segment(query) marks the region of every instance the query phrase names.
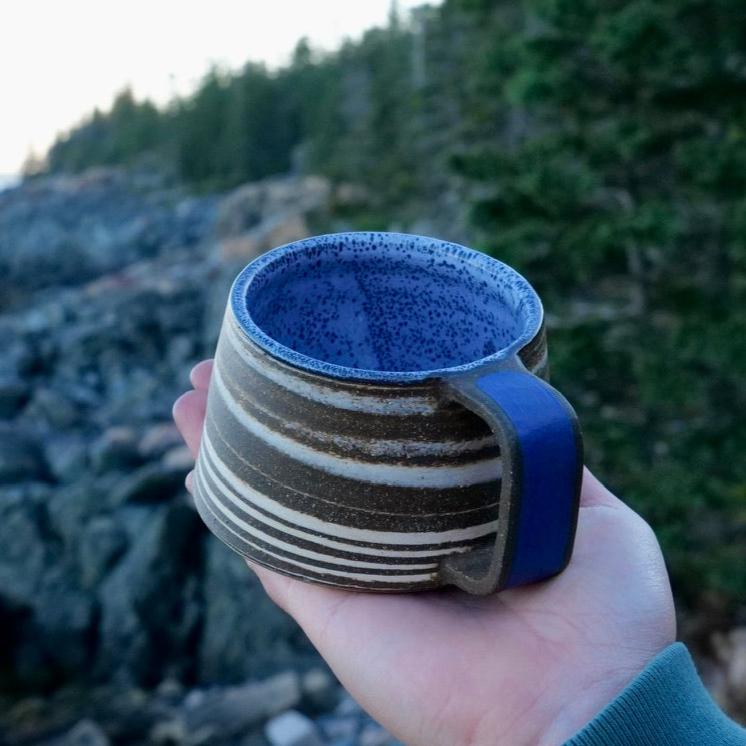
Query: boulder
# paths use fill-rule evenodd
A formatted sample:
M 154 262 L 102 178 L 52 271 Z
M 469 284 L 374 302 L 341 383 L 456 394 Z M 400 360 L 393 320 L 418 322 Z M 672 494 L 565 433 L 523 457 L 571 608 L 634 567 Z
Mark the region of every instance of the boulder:
M 301 687 L 303 695 L 305 708 L 312 712 L 325 712 L 331 710 L 338 704 L 340 687 L 336 680 L 328 670 L 320 668 L 313 668 L 302 675 L 301 682 Z
M 79 589 L 76 582 L 76 570 L 73 564 L 63 559 L 46 571 L 33 601 L 33 615 L 28 637 L 36 636 L 37 643 L 44 653 L 47 668 L 63 680 L 89 668 L 93 651 L 93 629 L 96 619 L 95 599 L 83 590 Z
M 227 197 L 188 197 L 164 183 L 112 168 L 69 177 L 39 177 L 0 197 L 0 482 L 0 683 L 49 692 L 66 683 L 85 686 L 86 694 L 58 711 L 63 714 L 28 743 L 67 733 L 85 714 L 117 743 L 145 742 L 156 721 L 181 722 L 180 695 L 143 694 L 136 687 L 155 687 L 166 678 L 184 687 L 189 682 L 226 686 L 263 679 L 281 669 L 318 667 L 319 658 L 296 624 L 270 601 L 246 564 L 207 533 L 188 500 L 182 481 L 194 462 L 171 421 L 172 401 L 187 387 L 190 365 L 212 352 L 232 279 L 251 253 L 307 235 L 317 213 L 326 209 L 330 188 L 324 179 L 278 178 L 240 188 Z M 302 694 L 279 700 L 314 713 L 334 704 L 334 681 L 320 669 L 303 676 Z M 214 244 L 234 238 L 245 243 L 221 263 Z M 95 682 L 118 682 L 118 692 L 98 695 L 88 688 Z M 262 741 L 260 720 L 235 739 Z M 222 223 L 215 229 L 213 218 L 220 210 Z M 0 704 L 0 741 L 4 737 Z
M 33 481 L 44 480 L 49 474 L 38 441 L 30 435 L 24 434 L 12 428 L 3 425 L 0 429 L 0 484 L 25 481 Z
M 240 686 L 217 688 L 200 692 L 201 697 L 191 697 L 185 702 L 184 715 L 187 728 L 190 733 L 197 735 L 202 742 L 210 743 L 233 736 L 242 732 L 274 715 L 297 705 L 300 700 L 300 688 L 297 674 L 290 671 L 270 677 L 263 681 L 246 683 Z
M 214 217 L 215 197 L 183 198 L 173 189 L 169 195 L 161 178 L 137 179 L 131 171 L 107 169 L 105 175 L 92 178 L 92 171 L 79 175 L 60 175 L 30 181 L 0 196 L 0 296 L 22 299 L 24 294 L 12 292 L 18 288 L 30 290 L 61 285 L 76 285 L 146 257 L 161 253 L 195 247 L 211 228 Z
M 91 446 L 89 455 L 91 464 L 99 473 L 115 469 L 128 469 L 141 462 L 141 458 L 138 446 L 138 435 L 132 427 L 122 426 L 113 426 L 106 429 Z
M 87 438 L 79 433 L 71 431 L 48 435 L 44 442 L 44 453 L 52 476 L 60 482 L 72 482 L 82 478 L 87 474 L 88 466 L 88 456 L 89 446 Z
M 310 214 L 328 209 L 331 191 L 330 183 L 321 177 L 308 176 L 304 177 L 276 177 L 239 187 L 224 198 L 219 207 L 215 227 L 220 260 L 230 266 L 246 264 L 264 251 L 308 236 L 311 232 L 307 219 Z
M 253 229 L 237 236 L 231 236 L 219 242 L 219 254 L 222 261 L 228 263 L 240 262 L 246 264 L 267 250 L 310 236 L 310 230 L 302 212 L 288 212 L 272 216 L 265 219 Z
M 86 667 L 91 649 L 91 631 L 96 619 L 93 599 L 78 587 L 76 567 L 52 527 L 47 510 L 53 494 L 45 485 L 26 485 L 3 491 L 0 502 L 0 611 L 8 656 L 0 656 L 0 668 L 9 664 L 17 680 L 28 686 L 46 685 L 61 676 L 76 675 Z
M 209 682 L 234 682 L 257 677 L 280 666 L 300 665 L 304 660 L 319 660 L 309 642 L 295 622 L 268 598 L 255 574 L 249 570 L 244 560 L 211 535 L 207 537 L 203 587 L 204 599 L 203 626 L 199 649 L 199 679 Z
M 349 716 L 333 715 L 323 715 L 317 719 L 317 723 L 328 741 L 334 744 L 349 744 L 355 746 L 358 732 L 360 729 L 359 717 L 357 715 Z
M 94 517 L 85 524 L 76 543 L 77 547 L 77 555 L 81 585 L 87 589 L 94 589 L 102 580 L 126 550 L 128 543 L 128 538 L 125 530 L 111 515 L 100 515 Z
M 103 730 L 93 721 L 88 719 L 84 719 L 79 722 L 61 738 L 52 742 L 49 746 L 109 746 L 110 742 Z
M 30 417 L 44 421 L 53 428 L 67 429 L 79 422 L 82 416 L 80 409 L 65 393 L 50 387 L 42 387 L 36 389 L 27 407 L 27 412 Z
M 164 455 L 166 452 L 175 447 L 183 444 L 183 440 L 178 430 L 172 421 L 167 421 L 154 424 L 146 428 L 138 444 L 138 450 L 141 457 L 146 460 L 157 459 Z
M 150 463 L 136 469 L 128 475 L 122 478 L 109 497 L 109 505 L 116 506 L 129 502 L 138 503 L 152 503 L 168 501 L 184 488 L 184 478 L 186 471 L 182 463 L 167 463 L 162 460 L 160 462 Z
M 188 447 L 184 445 L 180 445 L 173 448 L 163 455 L 161 462 L 165 469 L 171 471 L 176 471 L 184 477 L 188 471 L 194 467 L 194 459 Z
M 221 201 L 218 210 L 215 225 L 215 234 L 220 239 L 241 235 L 255 228 L 263 221 L 279 214 L 295 213 L 301 214 L 325 208 L 328 203 L 331 192 L 330 184 L 326 179 L 316 176 L 304 177 L 272 177 L 259 182 L 250 183 L 237 188 Z
M 119 519 L 128 534 L 128 549 L 101 584 L 97 591 L 100 607 L 99 646 L 97 658 L 97 673 L 108 678 L 117 677 L 126 680 L 157 683 L 164 671 L 173 665 L 175 673 L 192 666 L 187 650 L 199 620 L 194 573 L 198 567 L 203 526 L 191 509 L 180 501 L 164 505 L 132 505 L 119 510 Z
M 30 386 L 16 377 L 8 376 L 6 377 L 0 377 L 0 419 L 8 419 L 14 417 L 23 407 L 27 401 L 30 395 Z
M 0 487 L 0 604 L 4 603 L 7 608 L 31 608 L 50 561 L 44 528 L 44 502 L 49 495 L 46 487 L 32 485 L 11 487 Z
M 395 742 L 390 735 L 380 726 L 374 722 L 370 722 L 362 728 L 358 740 L 359 746 L 394 746 Z
M 81 541 L 87 523 L 95 516 L 105 511 L 105 496 L 111 488 L 111 476 L 106 476 L 94 479 L 87 475 L 72 483 L 58 487 L 51 493 L 46 505 L 46 512 L 49 528 L 62 544 L 63 551 L 74 554 Z
M 314 722 L 304 715 L 294 710 L 290 710 L 271 719 L 265 726 L 265 734 L 271 746 L 324 746 L 322 739 Z

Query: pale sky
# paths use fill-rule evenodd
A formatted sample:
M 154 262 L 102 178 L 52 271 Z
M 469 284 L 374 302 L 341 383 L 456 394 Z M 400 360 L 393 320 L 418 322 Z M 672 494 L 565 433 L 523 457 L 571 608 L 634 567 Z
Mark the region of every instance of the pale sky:
M 392 0 L 208 0 L 131 0 L 127 3 L 95 0 L 0 0 L 0 175 L 17 173 L 30 149 L 41 155 L 59 132 L 69 128 L 95 107 L 108 108 L 115 94 L 129 83 L 136 96 L 163 102 L 173 94 L 190 92 L 212 62 L 236 69 L 249 59 L 275 65 L 285 62 L 299 37 L 308 36 L 313 45 L 330 50 L 346 37 L 357 37 L 367 28 L 385 23 Z M 398 0 L 401 11 L 423 4 L 426 0 Z

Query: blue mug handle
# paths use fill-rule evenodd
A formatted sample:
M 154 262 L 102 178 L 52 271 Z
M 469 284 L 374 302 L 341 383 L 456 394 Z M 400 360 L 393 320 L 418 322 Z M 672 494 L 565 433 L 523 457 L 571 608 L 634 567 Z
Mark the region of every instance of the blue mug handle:
M 565 398 L 545 381 L 527 371 L 519 358 L 515 357 L 488 368 L 444 380 L 446 396 L 457 401 L 483 418 L 494 432 L 500 449 L 502 472 L 495 539 L 466 553 L 447 556 L 441 563 L 441 576 L 444 582 L 472 593 L 483 594 L 535 582 L 555 575 L 565 568 L 571 556 L 577 520 L 583 463 L 582 437 L 576 414 Z

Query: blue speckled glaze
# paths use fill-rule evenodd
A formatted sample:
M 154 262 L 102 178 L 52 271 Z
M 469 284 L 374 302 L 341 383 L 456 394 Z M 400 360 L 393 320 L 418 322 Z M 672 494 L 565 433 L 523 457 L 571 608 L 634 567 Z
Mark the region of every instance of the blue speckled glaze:
M 469 371 L 487 363 L 511 357 L 533 338 L 541 325 L 543 312 L 539 298 L 528 282 L 507 265 L 466 247 L 432 238 L 395 233 L 353 232 L 313 237 L 275 249 L 249 264 L 237 277 L 231 292 L 231 307 L 238 322 L 249 338 L 271 355 L 297 367 L 326 376 L 376 382 L 416 381 Z

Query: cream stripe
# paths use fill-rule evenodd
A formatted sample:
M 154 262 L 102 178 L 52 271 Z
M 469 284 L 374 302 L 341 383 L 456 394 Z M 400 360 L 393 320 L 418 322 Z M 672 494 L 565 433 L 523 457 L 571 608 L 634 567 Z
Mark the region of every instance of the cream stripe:
M 306 558 L 353 568 L 404 570 L 433 570 L 437 569 L 437 563 L 415 564 L 402 564 L 382 562 L 373 562 L 350 559 L 324 554 L 284 542 L 276 537 L 267 534 L 243 520 L 232 511 L 225 508 L 206 483 L 199 469 L 197 475 L 201 487 L 211 499 L 214 514 L 217 510 L 228 518 L 229 523 L 223 523 L 229 529 L 233 523 L 257 539 L 264 541 L 278 549 L 281 549 Z
M 435 573 L 415 574 L 381 575 L 349 572 L 340 570 L 333 571 L 294 560 L 288 557 L 279 555 L 267 549 L 260 547 L 244 537 L 240 536 L 215 513 L 210 504 L 203 501 L 205 506 L 219 522 L 241 542 L 264 554 L 290 565 L 333 577 L 339 577 L 350 578 L 361 581 L 372 581 L 386 583 L 415 582 L 433 580 Z
M 313 449 L 272 430 L 248 415 L 235 400 L 226 386 L 218 367 L 213 368 L 212 381 L 227 408 L 247 430 L 273 448 L 304 464 L 331 474 L 362 482 L 414 488 L 443 489 L 469 486 L 499 480 L 501 473 L 501 463 L 498 457 L 477 461 L 469 464 L 450 466 L 411 466 L 395 464 L 375 463 L 341 457 Z
M 227 338 L 234 350 L 254 369 L 274 383 L 302 397 L 331 407 L 352 411 L 383 415 L 433 414 L 438 408 L 436 403 L 428 397 L 412 396 L 404 398 L 396 398 L 367 395 L 356 395 L 350 392 L 316 385 L 300 378 L 289 375 L 274 367 L 260 365 L 259 361 L 245 349 L 246 342 L 238 335 L 243 333 L 237 326 L 235 319 L 231 316 L 224 322 L 224 329 L 228 330 Z
M 242 501 L 236 498 L 232 493 L 227 491 L 222 493 L 224 497 L 239 509 L 249 514 L 252 518 L 287 534 L 324 546 L 354 553 L 373 556 L 399 558 L 404 557 L 429 557 L 469 551 L 470 546 L 454 547 L 426 550 L 395 550 L 361 546 L 331 539 L 327 537 L 303 531 L 299 529 L 279 522 L 252 508 L 248 500 Z M 227 484 L 213 469 L 207 458 L 203 455 L 199 460 L 198 465 L 214 481 L 219 484 Z
M 253 489 L 250 485 L 233 474 L 218 456 L 205 430 L 202 436 L 202 446 L 208 453 L 221 477 L 241 495 L 263 509 L 284 520 L 302 527 L 338 538 L 372 543 L 413 545 L 449 542 L 467 541 L 489 535 L 497 530 L 497 520 L 475 526 L 438 532 L 400 532 L 382 531 L 344 526 L 324 521 L 316 517 L 293 510 Z
M 469 440 L 453 441 L 420 441 L 409 439 L 365 439 L 323 431 L 310 429 L 295 421 L 283 420 L 283 424 L 304 437 L 324 443 L 329 443 L 341 448 L 364 450 L 372 456 L 409 457 L 431 456 L 436 458 L 441 457 L 451 457 L 479 451 L 497 444 L 495 436 L 491 435 Z M 276 417 L 271 411 L 262 406 L 255 400 L 238 391 L 239 401 L 245 397 L 250 406 L 270 418 Z M 225 375 L 222 380 L 227 383 Z

